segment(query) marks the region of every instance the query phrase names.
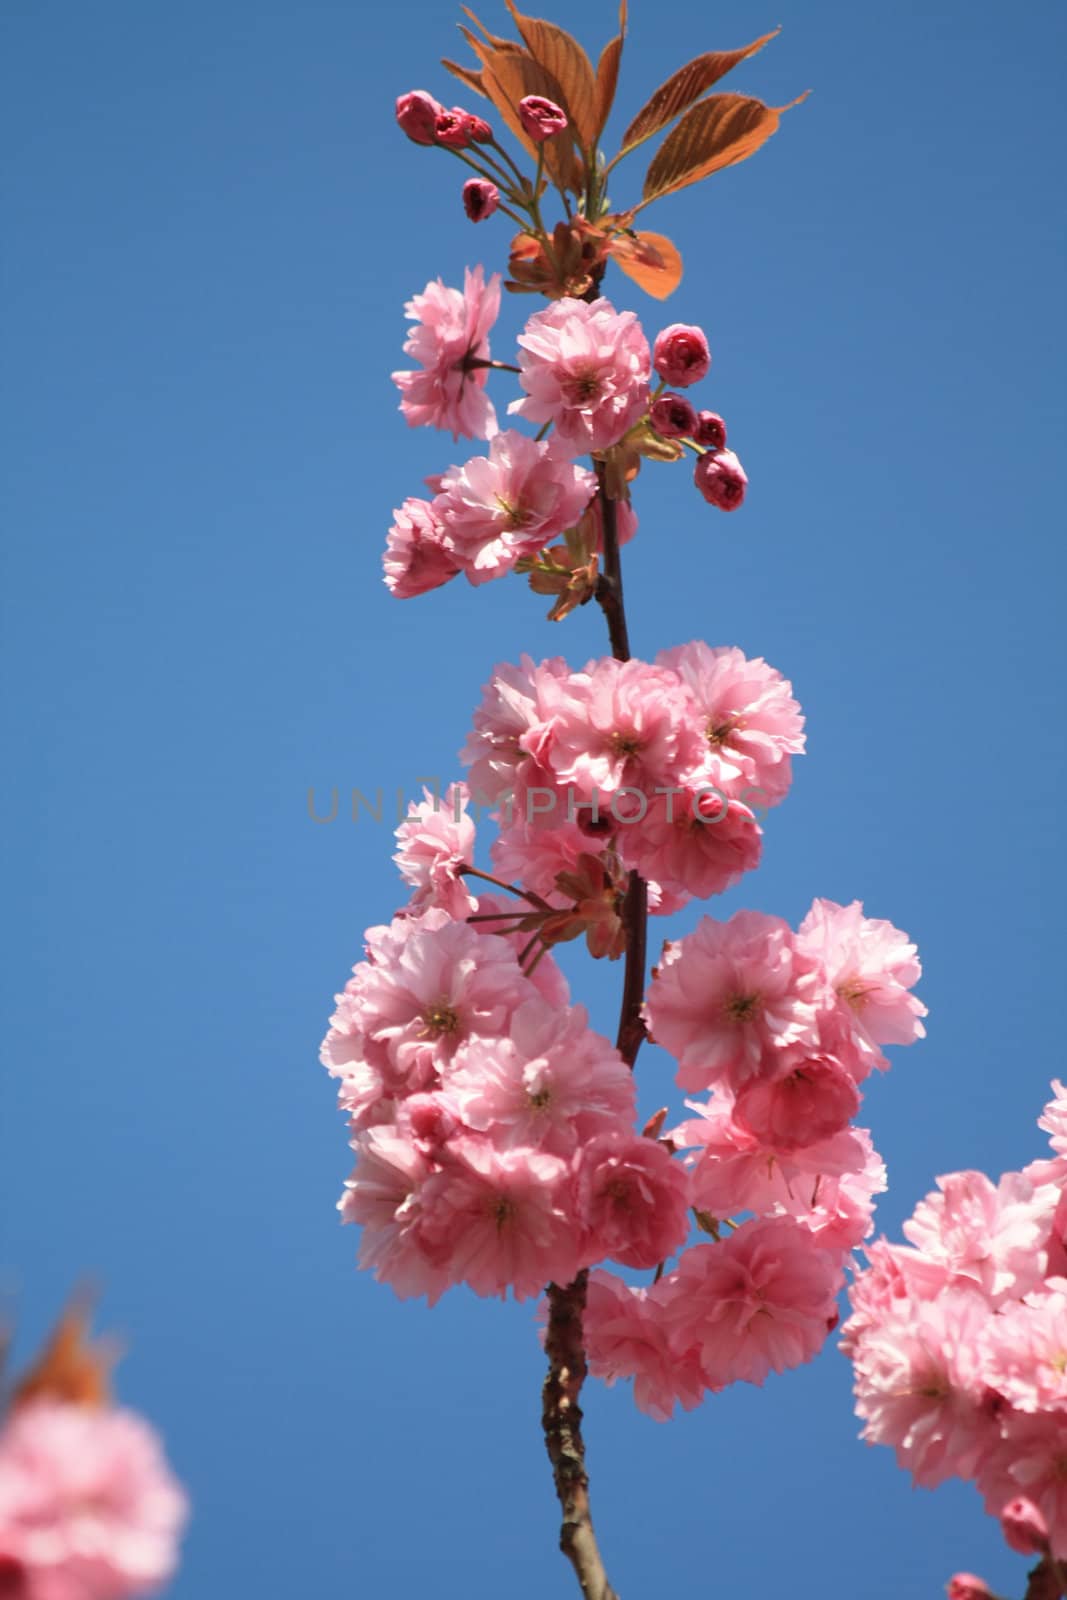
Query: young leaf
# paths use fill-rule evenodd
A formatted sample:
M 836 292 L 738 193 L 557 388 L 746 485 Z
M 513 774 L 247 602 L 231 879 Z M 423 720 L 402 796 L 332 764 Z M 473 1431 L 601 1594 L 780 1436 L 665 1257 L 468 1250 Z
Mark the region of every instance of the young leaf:
M 594 117 L 596 85 L 591 62 L 580 44 L 564 29 L 550 22 L 524 16 L 516 7 L 513 0 L 507 0 L 509 10 L 532 58 L 555 79 L 562 93 L 558 102 L 567 114 L 584 154 L 588 156 L 595 143 Z
M 609 252 L 622 271 L 655 299 L 666 299 L 677 287 L 682 277 L 683 267 L 679 251 L 670 239 L 658 233 L 640 232 L 633 236 L 623 235 L 612 241 Z
M 625 154 L 671 122 L 684 110 L 698 100 L 711 86 L 744 60 L 754 55 L 776 36 L 780 29 L 776 30 L 735 51 L 706 53 L 691 61 L 671 76 L 652 96 L 631 122 L 623 137 L 620 155 Z
M 598 62 L 596 78 L 595 108 L 593 118 L 593 146 L 598 145 L 614 101 L 627 23 L 626 0 L 622 0 L 620 8 L 619 33 L 604 47 Z
M 484 81 L 484 73 L 481 69 L 477 70 L 465 67 L 446 58 L 442 58 L 441 64 L 460 81 L 466 86 L 483 97 L 488 98 L 487 92 Z
M 654 158 L 646 174 L 641 205 L 690 185 L 718 170 L 746 159 L 777 130 L 780 114 L 792 106 L 772 108 L 755 99 L 733 94 L 719 94 L 692 107 L 667 137 Z M 806 95 L 791 103 L 796 106 Z

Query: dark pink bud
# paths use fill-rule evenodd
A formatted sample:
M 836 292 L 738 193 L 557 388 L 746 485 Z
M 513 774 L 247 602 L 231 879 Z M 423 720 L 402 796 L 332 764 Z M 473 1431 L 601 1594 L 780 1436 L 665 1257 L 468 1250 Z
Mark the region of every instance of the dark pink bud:
M 956 1574 L 950 1579 L 946 1589 L 948 1600 L 995 1600 L 993 1593 L 981 1578 L 971 1574 L 961 1572 Z
M 702 330 L 698 327 L 680 324 L 673 324 L 664 329 L 656 338 L 653 353 L 653 363 L 658 376 L 669 384 L 686 388 L 705 377 L 710 367 L 711 357 L 707 340 Z
M 469 126 L 471 139 L 479 143 L 491 143 L 494 139 L 493 129 L 487 121 L 474 114 L 469 114 Z
M 697 414 L 696 427 L 692 435 L 695 442 L 711 450 L 722 450 L 726 444 L 726 426 L 723 418 L 714 412 L 704 410 Z
M 694 482 L 706 501 L 722 510 L 731 511 L 738 508 L 744 500 L 748 480 L 739 460 L 732 451 L 724 450 L 718 453 L 707 452 L 697 460 L 694 475 Z
M 434 98 L 424 91 L 416 90 L 398 97 L 396 104 L 396 120 L 409 139 L 418 144 L 431 145 L 436 142 L 436 125 L 438 116 L 443 113 L 443 108 Z
M 487 218 L 495 212 L 500 202 L 499 190 L 491 181 L 476 178 L 472 178 L 463 185 L 463 203 L 466 214 L 472 222 L 478 222 Z
M 436 142 L 448 148 L 459 150 L 467 149 L 472 141 L 471 123 L 475 120 L 463 108 L 455 107 L 449 110 L 445 109 L 440 111 L 435 124 Z
M 1049 1545 L 1048 1525 L 1040 1509 L 1026 1497 L 1017 1497 L 1005 1505 L 1000 1514 L 1001 1527 L 1005 1540 L 1012 1549 L 1023 1555 L 1047 1552 Z
M 655 400 L 650 409 L 650 421 L 654 430 L 663 437 L 669 438 L 692 437 L 697 423 L 697 418 L 693 407 L 683 396 L 667 393 Z
M 536 95 L 529 95 L 520 100 L 518 110 L 523 129 L 534 142 L 540 143 L 568 128 L 568 119 L 561 107 L 547 98 Z

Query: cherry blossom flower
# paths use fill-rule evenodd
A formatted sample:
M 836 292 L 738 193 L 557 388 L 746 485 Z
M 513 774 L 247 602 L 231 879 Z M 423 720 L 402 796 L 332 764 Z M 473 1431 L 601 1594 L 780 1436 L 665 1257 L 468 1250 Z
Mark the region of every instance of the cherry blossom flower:
M 926 1195 L 902 1230 L 926 1261 L 942 1268 L 945 1284 L 975 1284 L 995 1309 L 1010 1297 L 1017 1298 L 1041 1284 L 1046 1268 L 1045 1243 L 1059 1196 L 1053 1185 L 1036 1188 L 1019 1173 L 1006 1174 L 996 1186 L 981 1172 L 959 1172 L 937 1179 L 939 1193 Z
M 538 442 L 510 429 L 492 438 L 488 456 L 478 456 L 442 475 L 440 492 L 433 503 L 433 509 L 457 562 L 474 585 L 509 572 L 520 556 L 536 554 L 557 536 L 577 523 L 597 486 L 594 474 L 559 456 L 550 442 Z
M 667 946 L 654 973 L 644 1010 L 653 1037 L 678 1059 L 677 1081 L 683 1089 L 705 1089 L 725 1081 L 737 1086 L 750 1076 L 775 1068 L 779 1051 L 790 1045 L 818 1045 L 815 1023 L 815 964 L 799 950 L 791 930 L 782 919 L 756 912 L 740 911 L 725 924 L 706 917 L 681 941 Z
M 773 806 L 783 799 L 791 783 L 791 756 L 804 752 L 804 719 L 789 682 L 761 658 L 747 659 L 738 647 L 713 648 L 699 641 L 661 651 L 655 661 L 676 673 L 692 697 L 709 752 L 714 756 L 717 781 L 741 799 L 758 805 Z M 752 793 L 732 787 L 742 785 Z
M 511 403 L 509 410 L 537 424 L 553 423 L 557 436 L 578 453 L 606 449 L 618 442 L 647 407 L 650 358 L 647 341 L 633 312 L 618 313 L 605 298 L 590 303 L 563 297 L 530 318 L 520 339 L 520 380 L 527 397 Z
M 790 1063 L 791 1052 L 785 1052 L 788 1067 L 772 1078 L 751 1078 L 739 1087 L 733 1107 L 733 1119 L 762 1143 L 783 1150 L 806 1147 L 826 1139 L 848 1126 L 858 1109 L 860 1097 L 852 1076 L 833 1057 L 806 1054 Z
M 668 1259 L 685 1240 L 689 1230 L 687 1173 L 662 1144 L 618 1127 L 600 1135 L 582 1147 L 576 1170 L 576 1209 L 581 1222 L 590 1232 L 590 1249 L 595 1249 L 595 1257 L 607 1256 L 629 1267 L 650 1268 Z
M 619 1379 L 634 1379 L 634 1399 L 639 1408 L 661 1422 L 671 1419 L 676 1401 L 686 1410 L 695 1409 L 703 1400 L 707 1387 L 695 1345 L 683 1349 L 672 1337 L 661 1312 L 659 1285 L 649 1289 L 633 1287 L 608 1271 L 599 1268 L 590 1274 L 583 1325 L 590 1372 L 612 1386 Z
M 418 498 L 409 498 L 394 514 L 394 522 L 388 533 L 386 549 L 383 556 L 384 582 L 394 596 L 403 599 L 422 594 L 441 586 L 459 573 L 460 565 L 451 552 L 441 524 L 430 503 Z
M 500 203 L 500 192 L 496 185 L 486 179 L 472 178 L 464 183 L 462 192 L 463 206 L 468 219 L 476 223 L 487 219 L 495 213 Z
M 499 313 L 501 277 L 496 273 L 485 284 L 482 266 L 465 270 L 464 291 L 446 287 L 440 278 L 404 306 L 407 317 L 416 323 L 403 349 L 419 363 L 420 370 L 394 372 L 391 377 L 401 392 L 401 409 L 409 426 L 431 426 L 451 431 L 453 438 L 490 438 L 497 430 L 495 411 L 485 391 L 488 369 L 471 364 L 490 359 L 489 332 Z
M 560 106 L 546 97 L 530 94 L 519 100 L 518 111 L 523 130 L 534 142 L 541 143 L 568 127 L 568 118 Z
M 822 1346 L 836 1319 L 835 1296 L 842 1280 L 838 1257 L 818 1247 L 809 1231 L 787 1217 L 748 1221 L 720 1242 L 692 1246 L 683 1253 L 675 1270 L 661 1281 L 666 1324 L 683 1346 L 696 1345 L 709 1387 L 717 1391 L 738 1380 L 761 1385 L 771 1371 L 780 1372 L 810 1360 Z
M 171 1577 L 176 1565 L 178 1542 L 187 1514 L 186 1497 L 168 1467 L 157 1435 L 141 1417 L 127 1410 L 89 1407 L 36 1398 L 15 1406 L 0 1433 L 0 1570 L 14 1582 L 13 1594 L 20 1600 L 120 1600 L 154 1591 Z
M 719 450 L 706 452 L 697 459 L 694 469 L 694 483 L 706 501 L 723 511 L 733 511 L 742 505 L 747 490 L 748 478 L 737 456 L 733 451 L 724 448 Z
M 702 749 L 690 702 L 675 674 L 636 659 L 624 662 L 609 657 L 588 665 L 582 679 L 576 679 L 569 697 L 562 703 L 547 760 L 559 781 L 588 797 L 595 789 L 608 800 L 620 787 L 636 788 L 650 798 L 658 785 L 671 785 L 700 759 Z
M 402 130 L 413 143 L 431 145 L 437 142 L 436 130 L 438 117 L 443 113 L 444 107 L 425 91 L 413 90 L 396 99 L 396 120 Z
M 657 374 L 666 384 L 687 387 L 703 379 L 710 369 L 711 356 L 706 336 L 699 327 L 682 324 L 671 324 L 657 335 L 653 350 L 653 364 Z
M 725 892 L 759 864 L 762 846 L 762 831 L 748 805 L 725 796 L 712 781 L 701 782 L 699 774 L 656 796 L 645 812 L 638 810 L 638 800 L 625 801 L 633 813 L 630 824 L 619 829 L 618 848 L 624 863 L 658 884 L 675 905 L 694 895 L 703 898 Z
M 476 910 L 479 903 L 467 886 L 468 882 L 461 874 L 461 868 L 474 864 L 475 822 L 469 814 L 469 793 L 465 784 L 451 784 L 441 800 L 424 787 L 424 801 L 409 803 L 408 818 L 395 829 L 399 847 L 393 858 L 405 880 L 414 889 L 407 911 L 418 914 L 432 906 L 444 910 L 451 917 L 461 920 Z
M 927 1008 L 909 992 L 922 974 L 914 944 L 888 921 L 864 917 L 862 904 L 857 901 L 845 906 L 818 898 L 801 924 L 797 939 L 797 946 L 817 962 L 822 974 L 823 1004 L 835 1011 L 841 1032 L 853 1036 L 862 1057 L 861 1074 L 889 1065 L 878 1046 L 889 1044 L 907 1044 L 926 1035 L 921 1020 Z

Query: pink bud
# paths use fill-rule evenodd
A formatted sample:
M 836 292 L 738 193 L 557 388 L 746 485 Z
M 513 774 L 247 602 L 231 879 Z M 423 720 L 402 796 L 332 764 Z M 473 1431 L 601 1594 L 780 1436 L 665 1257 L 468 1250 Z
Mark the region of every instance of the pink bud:
M 520 100 L 518 110 L 523 129 L 534 142 L 540 143 L 568 128 L 568 119 L 561 107 L 547 98 L 536 95 L 529 95 Z
M 1047 1552 L 1049 1545 L 1048 1527 L 1041 1510 L 1031 1501 L 1024 1497 L 1017 1497 L 1005 1505 L 1000 1514 L 1001 1527 L 1004 1537 L 1010 1548 L 1023 1555 Z
M 731 511 L 738 508 L 744 499 L 748 480 L 739 460 L 732 451 L 724 450 L 718 453 L 706 453 L 697 460 L 693 480 L 706 501 L 724 511 Z
M 681 395 L 666 393 L 654 401 L 650 409 L 650 421 L 654 430 L 664 438 L 692 437 L 697 423 L 696 413 L 690 403 Z
M 726 426 L 723 418 L 714 412 L 704 410 L 698 413 L 696 427 L 692 435 L 695 442 L 712 450 L 722 450 L 726 444 Z
M 409 139 L 418 144 L 431 145 L 436 142 L 436 125 L 438 116 L 443 114 L 443 107 L 425 91 L 415 90 L 401 96 L 396 100 L 396 120 Z
M 673 324 L 664 329 L 656 338 L 653 354 L 653 362 L 657 375 L 667 383 L 686 388 L 705 377 L 710 367 L 711 357 L 706 337 L 699 327 L 680 324 Z
M 469 114 L 469 129 L 471 139 L 479 143 L 491 143 L 494 139 L 493 129 L 489 123 L 475 114 Z
M 438 113 L 435 127 L 436 141 L 448 148 L 459 150 L 467 149 L 473 140 L 471 125 L 474 120 L 472 116 L 462 108 L 454 107 L 450 110 L 444 109 Z
M 498 188 L 490 181 L 477 178 L 473 178 L 466 181 L 462 189 L 465 213 L 472 222 L 478 222 L 491 216 L 499 206 L 500 196 Z
M 953 1575 L 945 1589 L 949 1600 L 995 1600 L 993 1593 L 981 1578 L 971 1574 L 961 1572 Z

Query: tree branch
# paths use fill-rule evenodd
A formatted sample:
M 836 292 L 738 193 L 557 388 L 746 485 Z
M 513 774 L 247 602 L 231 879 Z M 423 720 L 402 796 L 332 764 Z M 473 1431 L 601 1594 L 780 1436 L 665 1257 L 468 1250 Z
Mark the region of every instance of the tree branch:
M 585 1309 L 588 1273 L 584 1270 L 566 1289 L 550 1283 L 547 1291 L 549 1315 L 545 1346 L 550 1366 L 543 1387 L 543 1429 L 562 1515 L 560 1548 L 573 1567 L 585 1600 L 619 1600 L 606 1575 L 591 1519 L 579 1396 L 587 1371 L 583 1337 L 583 1314 Z

